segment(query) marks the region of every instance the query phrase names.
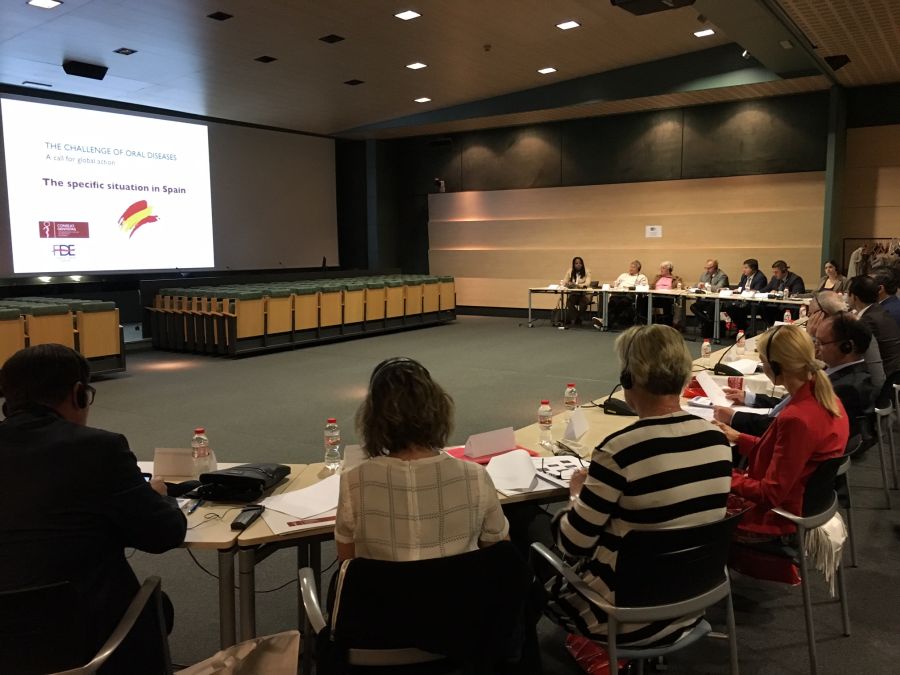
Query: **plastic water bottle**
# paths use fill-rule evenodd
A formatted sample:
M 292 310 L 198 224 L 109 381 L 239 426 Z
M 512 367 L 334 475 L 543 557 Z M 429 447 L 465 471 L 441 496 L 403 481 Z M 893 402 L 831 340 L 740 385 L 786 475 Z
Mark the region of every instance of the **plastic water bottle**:
M 784 323 L 789 324 L 793 323 L 793 320 L 791 312 L 789 308 L 786 308 L 784 314 L 783 319 Z
M 711 344 L 709 339 L 704 339 L 703 343 L 701 347 L 701 362 L 703 367 L 708 369 L 710 367 L 711 355 Z
M 745 334 L 743 330 L 739 330 L 736 337 L 736 341 L 735 350 L 737 355 L 741 357 L 745 354 L 746 342 Z
M 564 406 L 569 413 L 575 410 L 578 406 L 578 394 L 575 383 L 567 383 L 564 393 Z
M 553 420 L 552 418 L 553 412 L 548 399 L 543 399 L 540 403 L 538 410 L 538 422 L 540 429 L 540 441 L 542 445 L 545 442 L 552 442 L 552 437 L 551 433 Z
M 191 442 L 191 454 L 193 462 L 193 475 L 196 477 L 203 473 L 216 470 L 216 468 L 208 438 L 203 427 L 196 427 Z
M 340 468 L 342 459 L 341 454 L 341 436 L 339 427 L 335 418 L 328 418 L 324 430 L 324 464 L 327 469 L 334 471 Z

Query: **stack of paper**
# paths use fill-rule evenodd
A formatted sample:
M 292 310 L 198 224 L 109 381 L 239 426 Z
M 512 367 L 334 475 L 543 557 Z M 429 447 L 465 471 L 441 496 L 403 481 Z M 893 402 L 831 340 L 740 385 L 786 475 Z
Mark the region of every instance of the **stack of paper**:
M 339 475 L 335 474 L 306 488 L 268 497 L 261 502 L 266 508 L 262 515 L 264 520 L 276 534 L 312 527 L 317 527 L 328 521 L 333 521 L 337 506 L 339 494 Z

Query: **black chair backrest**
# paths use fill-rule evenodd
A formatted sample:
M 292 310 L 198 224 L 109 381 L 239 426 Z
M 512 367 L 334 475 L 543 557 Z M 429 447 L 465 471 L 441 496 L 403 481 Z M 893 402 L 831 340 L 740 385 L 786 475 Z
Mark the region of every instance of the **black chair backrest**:
M 900 384 L 900 371 L 885 375 L 887 376 L 881 390 L 877 396 L 875 405 L 879 408 L 886 408 L 892 406 L 894 401 L 894 393 L 893 384 Z
M 533 589 L 533 575 L 524 559 L 510 542 L 501 542 L 476 551 L 450 557 L 408 562 L 399 562 L 356 559 L 349 564 L 336 600 L 337 615 L 333 638 L 341 648 L 384 649 L 412 647 L 449 656 L 461 662 L 487 663 L 503 657 L 509 645 L 515 651 L 515 641 L 521 638 L 523 616 Z
M 67 581 L 54 584 L 12 591 L 0 592 L 0 672 L 21 675 L 37 675 L 65 670 L 81 666 L 93 656 L 90 646 L 85 638 L 85 622 L 78 610 L 79 605 L 73 587 Z
M 808 517 L 821 513 L 830 507 L 833 502 L 836 477 L 841 464 L 845 461 L 844 455 L 822 461 L 809 478 L 805 487 L 803 499 L 803 516 Z
M 616 605 L 623 607 L 640 607 L 675 603 L 694 597 L 714 588 L 725 579 L 724 570 L 732 534 L 744 513 L 738 513 L 714 522 L 689 527 L 657 530 L 632 530 L 623 538 L 616 563 Z

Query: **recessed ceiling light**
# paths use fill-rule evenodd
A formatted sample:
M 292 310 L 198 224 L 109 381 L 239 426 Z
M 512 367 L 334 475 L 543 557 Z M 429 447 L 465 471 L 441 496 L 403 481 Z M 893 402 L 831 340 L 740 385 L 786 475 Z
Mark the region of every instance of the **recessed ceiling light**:
M 405 21 L 420 17 L 420 14 L 412 10 L 408 10 L 401 12 L 394 15 L 395 17 Z
M 794 49 L 793 48 L 793 44 L 790 40 L 786 39 L 781 41 L 780 40 L 779 44 L 783 49 L 788 50 Z
M 275 61 L 278 59 L 275 57 L 270 56 L 266 55 L 264 55 L 254 59 L 255 61 L 263 63 L 270 63 Z
M 537 71 L 541 74 L 548 74 L 552 73 L 557 72 L 557 69 L 552 67 L 546 67 L 541 69 Z
M 33 81 L 27 80 L 22 82 L 23 85 L 28 86 L 36 86 L 52 88 L 53 85 L 51 84 Z
M 579 23 L 573 20 L 569 20 L 559 24 L 557 24 L 557 28 L 564 30 L 568 30 L 580 27 Z
M 421 97 L 413 100 L 415 101 L 413 102 L 422 103 L 426 103 L 431 101 L 433 99 L 431 99 L 427 97 Z
M 128 48 L 127 47 L 123 47 L 118 49 L 114 50 L 114 53 L 119 53 L 117 54 L 128 56 L 133 54 L 137 52 L 137 50 Z
M 344 84 L 352 86 L 356 86 L 360 85 L 364 83 L 364 81 L 357 79 L 352 79 L 344 82 Z
M 420 62 L 416 62 L 414 63 L 408 64 L 406 67 L 413 70 L 419 70 L 417 69 L 427 68 L 426 64 Z
M 234 17 L 232 15 L 224 12 L 218 11 L 207 15 L 207 17 L 218 21 L 224 21 Z
M 345 40 L 345 37 L 335 34 L 330 34 L 319 38 L 319 40 L 327 43 L 332 44 Z
M 59 0 L 28 0 L 26 4 L 36 7 L 46 9 L 52 9 L 57 7 L 63 3 Z
M 701 38 L 714 35 L 715 31 L 710 28 L 705 29 L 693 32 L 695 37 Z

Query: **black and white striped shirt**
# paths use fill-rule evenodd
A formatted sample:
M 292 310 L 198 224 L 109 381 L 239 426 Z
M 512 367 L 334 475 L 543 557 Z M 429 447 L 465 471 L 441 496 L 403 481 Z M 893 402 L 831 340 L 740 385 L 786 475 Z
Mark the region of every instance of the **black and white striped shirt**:
M 686 412 L 680 411 L 667 415 L 645 418 L 608 437 L 595 449 L 585 483 L 572 508 L 560 518 L 558 544 L 565 553 L 586 559 L 579 568 L 585 581 L 611 603 L 615 602 L 615 573 L 617 554 L 621 540 L 629 531 L 685 527 L 723 519 L 731 481 L 731 451 L 724 435 L 708 422 Z M 547 584 L 552 596 L 551 611 L 572 630 L 587 635 L 606 636 L 606 615 L 568 591 L 560 579 Z M 646 645 L 664 641 L 668 635 L 677 638 L 682 628 L 692 625 L 698 616 L 676 620 L 643 624 L 620 625 L 619 640 L 621 644 Z

